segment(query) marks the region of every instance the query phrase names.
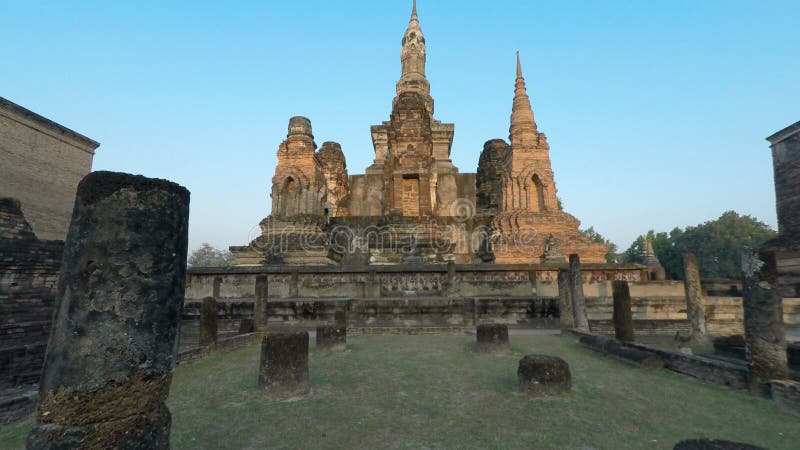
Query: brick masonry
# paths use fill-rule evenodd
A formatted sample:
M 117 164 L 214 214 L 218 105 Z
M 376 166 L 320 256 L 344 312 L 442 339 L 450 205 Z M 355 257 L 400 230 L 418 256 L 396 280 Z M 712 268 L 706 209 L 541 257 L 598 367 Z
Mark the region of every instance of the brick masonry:
M 15 420 L 31 412 L 35 403 L 36 384 L 39 380 L 50 331 L 56 287 L 64 242 L 39 240 L 23 217 L 20 205 L 15 199 L 0 199 L 0 423 Z
M 66 236 L 75 199 L 76 188 L 80 180 L 91 171 L 93 156 L 98 143 L 0 97 L 0 196 L 17 198 L 21 203 L 28 221 L 39 238 L 63 240 Z

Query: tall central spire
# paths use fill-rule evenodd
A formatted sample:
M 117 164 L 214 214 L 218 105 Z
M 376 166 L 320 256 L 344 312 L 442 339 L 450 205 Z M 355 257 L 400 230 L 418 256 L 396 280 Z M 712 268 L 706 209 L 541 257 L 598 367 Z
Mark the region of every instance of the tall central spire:
M 516 53 L 516 71 L 515 94 L 513 104 L 511 117 L 510 134 L 509 138 L 512 145 L 517 144 L 521 144 L 529 139 L 531 133 L 534 137 L 538 132 L 529 98 L 527 94 L 525 82 L 523 75 L 519 52 Z
M 401 61 L 401 76 L 396 86 L 398 95 L 405 92 L 417 92 L 430 99 L 430 85 L 425 75 L 426 55 L 426 45 L 424 36 L 418 18 L 416 4 L 416 0 L 413 1 L 411 17 L 406 31 L 402 40 Z

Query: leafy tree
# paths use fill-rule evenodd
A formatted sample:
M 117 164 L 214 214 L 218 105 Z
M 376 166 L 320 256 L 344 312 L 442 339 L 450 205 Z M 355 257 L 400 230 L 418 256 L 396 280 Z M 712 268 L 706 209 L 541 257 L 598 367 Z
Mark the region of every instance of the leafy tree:
M 741 277 L 741 254 L 744 247 L 757 247 L 776 236 L 776 232 L 767 225 L 748 215 L 740 215 L 733 211 L 726 211 L 717 220 L 686 228 L 675 241 L 676 247 L 682 251 L 692 251 L 697 257 L 701 276 L 712 278 L 732 278 L 737 279 Z
M 618 262 L 617 247 L 614 243 L 604 237 L 591 226 L 587 229 L 579 230 L 579 233 L 596 243 L 608 244 L 608 250 L 605 256 L 607 262 L 612 263 Z
M 726 211 L 718 219 L 684 229 L 676 228 L 669 233 L 649 231 L 646 235 L 639 236 L 625 252 L 625 260 L 629 262 L 641 262 L 641 250 L 645 236 L 649 237 L 653 245 L 654 251 L 664 267 L 668 278 L 679 279 L 683 278 L 682 253 L 689 251 L 697 256 L 701 276 L 707 278 L 728 278 L 737 279 L 741 277 L 741 252 L 744 247 L 757 247 L 777 234 L 767 225 L 748 215 L 740 215 L 733 211 Z
M 653 230 L 649 230 L 645 235 L 639 236 L 623 254 L 623 262 L 643 263 L 642 256 L 642 250 L 645 238 L 649 238 L 653 247 L 653 251 L 658 258 L 665 270 L 666 275 L 668 279 L 678 279 L 682 278 L 682 256 L 680 251 L 675 247 L 674 241 L 683 232 L 678 228 L 674 228 L 670 233 L 662 232 L 657 233 Z
M 207 243 L 203 243 L 199 248 L 192 252 L 188 259 L 188 263 L 190 267 L 228 267 L 232 265 L 232 255 L 230 251 L 217 249 Z

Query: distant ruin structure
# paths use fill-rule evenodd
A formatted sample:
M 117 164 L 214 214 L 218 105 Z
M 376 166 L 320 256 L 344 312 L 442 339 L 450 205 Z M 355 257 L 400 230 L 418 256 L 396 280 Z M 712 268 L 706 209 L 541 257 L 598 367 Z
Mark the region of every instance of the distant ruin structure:
M 426 42 L 414 3 L 409 23 L 401 42 L 401 70 L 389 119 L 371 127 L 374 160 L 364 174 L 349 175 L 342 147 L 337 142 L 325 142 L 318 152 L 309 118 L 291 117 L 287 137 L 277 151 L 278 162 L 272 182 L 272 212 L 261 224 L 261 235 L 246 246 L 231 248 L 236 265 L 284 264 L 289 265 L 332 265 L 463 264 L 488 263 L 513 264 L 566 263 L 566 254 L 579 254 L 585 263 L 605 263 L 606 245 L 593 242 L 578 232 L 580 221 L 560 209 L 546 136 L 538 131 L 526 89 L 519 58 L 509 134 L 510 144 L 499 138 L 485 142 L 476 173 L 460 173 L 451 158 L 455 126 L 435 119 L 434 103 L 425 71 L 427 57 Z
M 14 198 L 18 200 L 33 231 L 40 240 L 65 240 L 78 184 L 91 170 L 94 155 L 99 143 L 10 101 L 0 96 L 0 196 Z

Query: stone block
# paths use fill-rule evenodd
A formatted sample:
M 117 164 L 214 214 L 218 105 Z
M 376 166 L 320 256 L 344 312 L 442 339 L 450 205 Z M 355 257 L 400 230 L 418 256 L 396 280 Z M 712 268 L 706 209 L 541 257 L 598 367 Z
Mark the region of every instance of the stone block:
M 239 335 L 253 333 L 255 330 L 254 320 L 250 318 L 243 318 L 240 322 L 238 332 Z
M 731 336 L 723 336 L 715 337 L 713 340 L 714 353 L 718 355 L 733 358 L 745 360 L 746 354 L 744 337 L 741 335 L 733 335 Z
M 598 351 L 604 354 L 608 352 L 608 346 L 616 341 L 613 339 L 605 336 L 597 335 L 589 335 L 587 336 L 581 336 L 579 339 L 579 343 L 593 350 Z
M 263 338 L 261 349 L 261 356 L 258 383 L 259 387 L 265 390 L 270 394 L 285 395 L 299 395 L 307 393 L 310 389 L 308 357 L 309 345 L 309 337 L 307 331 L 298 333 L 276 334 L 269 334 Z
M 480 352 L 501 352 L 509 350 L 508 326 L 500 324 L 484 324 L 477 327 L 477 350 Z
M 321 326 L 316 328 L 316 348 L 318 351 L 341 352 L 346 350 L 347 329 L 337 326 Z
M 680 442 L 674 446 L 674 450 L 766 450 L 761 447 L 745 444 L 720 440 L 698 439 L 696 440 L 688 440 Z
M 636 366 L 643 369 L 652 370 L 660 369 L 664 367 L 664 360 L 657 354 L 625 346 L 615 341 L 606 345 L 606 350 L 608 355 L 613 358 Z
M 518 372 L 519 387 L 521 391 L 537 396 L 557 395 L 571 390 L 571 375 L 569 367 L 566 361 L 558 357 L 532 354 L 526 356 L 519 361 Z

